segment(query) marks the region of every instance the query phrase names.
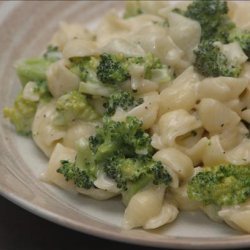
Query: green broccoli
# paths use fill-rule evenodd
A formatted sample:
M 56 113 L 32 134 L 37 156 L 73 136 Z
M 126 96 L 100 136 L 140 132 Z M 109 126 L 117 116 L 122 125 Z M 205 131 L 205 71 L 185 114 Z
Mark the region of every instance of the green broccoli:
M 89 189 L 95 187 L 94 182 L 96 178 L 96 167 L 95 165 L 88 162 L 82 162 L 85 164 L 81 165 L 76 165 L 75 163 L 67 161 L 68 160 L 62 160 L 61 163 L 61 167 L 56 171 L 59 173 L 64 175 L 66 181 L 72 180 L 76 186 L 76 187 L 81 188 Z
M 94 83 L 98 83 L 100 82 L 97 77 L 96 73 L 97 69 L 97 67 L 99 64 L 99 57 L 91 56 L 87 56 L 89 57 L 75 57 L 70 59 L 71 63 L 69 68 L 74 74 L 78 75 L 81 81 Z
M 161 162 L 155 161 L 150 157 L 146 156 L 142 156 L 134 158 L 129 158 L 113 156 L 109 160 L 105 162 L 104 167 L 104 171 L 110 178 L 114 179 L 117 184 L 117 188 L 121 188 L 124 203 L 127 204 L 133 195 L 148 184 L 152 183 L 156 185 L 164 184 L 168 186 L 172 179 L 168 172 L 164 168 Z
M 57 114 L 55 117 L 54 123 L 59 126 L 66 126 L 77 120 L 81 120 L 92 121 L 98 119 L 99 117 L 95 110 L 92 108 L 88 102 L 86 95 L 82 94 L 79 92 L 75 90 L 72 91 L 58 98 L 56 102 L 56 108 Z
M 194 66 L 197 70 L 198 72 L 207 77 L 216 77 L 221 76 L 234 77 L 238 77 L 241 71 L 242 67 L 241 65 L 240 65 L 236 62 L 231 61 L 223 54 L 218 46 L 216 46 L 212 40 L 204 40 L 199 44 L 198 48 L 194 50 L 194 53 L 196 57 L 194 64 Z
M 12 108 L 4 108 L 3 112 L 5 117 L 9 119 L 10 121 L 15 127 L 18 133 L 25 135 L 29 135 L 31 131 L 31 127 L 36 110 L 40 102 L 48 102 L 52 97 L 47 85 L 47 81 L 46 72 L 51 64 L 55 61 L 60 59 L 61 56 L 56 47 L 49 46 L 46 52 L 43 57 L 37 58 L 32 58 L 21 61 L 16 64 L 16 68 L 17 74 L 22 85 L 22 89 L 16 99 Z M 34 100 L 25 94 L 27 88 L 36 95 L 38 99 Z M 28 83 L 32 85 L 32 91 Z
M 16 130 L 19 134 L 25 135 L 29 135 L 31 132 L 31 128 L 34 116 L 37 108 L 38 102 L 25 99 L 21 93 L 17 96 L 13 107 L 11 108 L 4 108 L 3 111 L 4 117 L 9 119 L 11 123 L 15 126 Z
M 116 55 L 105 54 L 101 55 L 100 63 L 97 68 L 97 76 L 102 83 L 107 84 L 111 84 L 115 85 L 123 82 L 130 79 L 129 67 L 134 64 L 140 65 L 144 67 L 144 79 L 151 79 L 153 75 L 153 70 L 158 69 L 165 69 L 161 62 L 159 58 L 155 57 L 153 54 L 149 53 L 144 57 L 126 57 L 122 54 L 114 54 Z M 167 69 L 168 73 L 169 71 L 168 67 Z
M 98 128 L 95 136 L 90 137 L 90 147 L 95 156 L 95 161 L 101 165 L 104 172 L 117 183 L 117 187 L 121 189 L 124 203 L 127 204 L 131 197 L 137 192 L 149 183 L 153 183 L 156 185 L 164 183 L 167 187 L 171 180 L 171 178 L 167 171 L 163 168 L 162 164 L 153 160 L 152 156 L 155 150 L 151 146 L 151 137 L 141 129 L 141 123 L 136 117 L 127 117 L 126 122 L 114 122 L 108 118 L 104 118 L 104 124 L 102 128 Z
M 105 115 L 111 116 L 114 115 L 115 112 L 118 107 L 119 107 L 126 111 L 129 110 L 129 109 L 139 105 L 139 104 L 143 103 L 143 99 L 141 98 L 140 98 L 136 100 L 134 96 L 129 92 L 124 91 L 122 92 L 117 92 L 113 94 L 108 98 L 107 102 L 105 102 L 103 106 L 104 106 L 105 110 L 106 108 Z
M 77 146 L 77 154 L 75 162 L 70 162 L 66 160 L 62 160 L 61 162 L 61 166 L 58 168 L 57 172 L 64 175 L 66 181 L 72 180 L 76 186 L 76 187 L 88 189 L 93 188 L 95 188 L 94 183 L 96 179 L 98 168 L 96 164 L 94 163 L 94 159 L 88 145 L 88 141 L 82 138 L 78 143 Z
M 51 100 L 52 98 L 52 96 L 48 88 L 47 81 L 38 81 L 36 82 L 35 82 L 34 93 L 37 93 L 39 96 L 39 101 L 42 102 L 47 102 Z
M 214 0 L 194 0 L 187 8 L 187 9 L 184 14 L 185 16 L 197 21 L 200 23 L 202 31 L 202 40 L 206 40 L 209 39 L 215 35 L 218 31 L 219 27 L 223 25 L 228 22 L 224 19 L 227 19 L 228 7 L 226 1 Z
M 118 91 L 112 86 L 108 86 L 101 83 L 95 84 L 88 82 L 80 82 L 79 88 L 79 92 L 85 94 L 95 96 L 109 97 L 110 95 L 116 91 Z
M 66 180 L 73 180 L 76 186 L 87 188 L 95 187 L 94 182 L 97 177 L 97 172 L 101 171 L 116 182 L 118 188 L 120 188 L 123 196 L 124 202 L 127 203 L 134 194 L 147 185 L 151 183 L 156 184 L 154 185 L 165 184 L 167 187 L 171 181 L 171 177 L 160 162 L 157 162 L 152 159 L 153 154 L 155 151 L 151 145 L 151 139 L 149 135 L 141 129 L 142 123 L 136 117 L 127 117 L 126 121 L 122 122 L 116 122 L 107 117 L 103 117 L 103 126 L 96 129 L 96 135 L 90 137 L 88 142 L 81 146 L 82 152 L 78 151 L 75 162 L 62 161 L 62 165 L 59 169 L 58 172 L 64 175 Z
M 148 53 L 144 56 L 146 57 L 129 57 L 128 60 L 128 66 L 134 64 L 136 64 L 144 66 L 144 78 L 147 79 L 152 79 L 153 71 L 159 69 L 165 69 L 165 67 L 161 62 L 159 58 L 155 56 L 151 53 Z
M 130 77 L 126 63 L 126 57 L 122 54 L 116 54 L 114 55 L 103 53 L 100 58 L 100 62 L 97 68 L 97 76 L 100 81 L 105 84 L 117 84 L 121 83 L 125 81 Z
M 216 77 L 220 76 L 235 77 L 239 77 L 242 67 L 235 61 L 229 60 L 220 50 L 220 48 L 214 45 L 214 42 L 221 42 L 222 44 L 226 44 L 234 42 L 238 42 L 241 47 L 247 56 L 249 57 L 250 53 L 250 32 L 246 31 L 242 31 L 229 19 L 227 2 L 218 0 L 208 0 L 204 1 L 200 0 L 194 0 L 182 14 L 199 22 L 201 26 L 202 32 L 201 41 L 197 49 L 193 50 L 196 57 L 194 65 L 198 72 L 207 77 Z
M 15 99 L 13 107 L 5 107 L 3 110 L 4 117 L 9 119 L 11 123 L 15 126 L 17 132 L 22 135 L 29 135 L 31 134 L 31 130 L 33 119 L 35 115 L 39 103 L 42 103 L 50 101 L 52 97 L 48 89 L 47 82 L 45 81 L 35 81 L 37 82 L 32 82 L 33 86 L 33 93 L 37 96 L 37 100 L 34 100 L 25 95 L 24 94 L 26 88 L 29 87 L 27 83 L 19 94 Z
M 126 157 L 134 157 L 137 155 L 151 155 L 154 151 L 151 145 L 151 139 L 149 135 L 141 129 L 142 122 L 135 117 L 127 117 L 124 122 L 118 122 L 114 121 L 107 117 L 104 117 L 103 127 L 97 128 L 95 136 L 90 137 L 90 146 L 91 150 L 95 153 L 95 158 L 97 162 L 101 162 L 108 157 L 110 157 L 113 155 L 122 155 Z
M 230 41 L 228 42 L 235 42 L 235 41 L 239 43 L 245 54 L 250 58 L 250 31 L 247 31 L 239 29 L 235 28 L 237 29 L 232 30 L 232 32 L 230 32 L 228 40 Z
M 52 63 L 52 61 L 47 60 L 44 58 L 31 58 L 18 62 L 16 65 L 17 74 L 22 84 L 22 86 L 25 86 L 29 81 L 40 82 L 46 81 L 46 72 L 49 67 Z
M 43 57 L 34 58 L 30 58 L 22 61 L 19 61 L 16 65 L 16 69 L 18 77 L 21 82 L 23 87 L 30 81 L 35 82 L 40 86 L 42 85 L 46 85 L 46 79 L 47 81 L 46 72 L 50 65 L 54 62 L 62 58 L 61 52 L 59 52 L 57 47 L 49 45 L 45 53 L 44 52 Z
M 172 75 L 170 69 L 161 63 L 160 59 L 149 53 L 144 57 L 127 57 L 120 53 L 114 54 L 110 54 L 104 53 L 99 56 L 94 56 L 78 58 L 70 58 L 71 64 L 69 68 L 74 74 L 78 75 L 81 81 L 84 82 L 82 92 L 95 95 L 96 91 L 98 93 L 96 95 L 100 95 L 98 89 L 99 85 L 101 89 L 101 95 L 106 96 L 113 92 L 115 87 L 127 80 L 130 79 L 129 67 L 134 64 L 140 65 L 144 67 L 144 79 L 150 79 L 155 77 L 159 82 L 164 82 L 172 78 Z M 96 85 L 92 87 L 89 84 L 92 83 L 96 83 Z M 105 85 L 109 89 L 105 89 Z M 109 90 L 113 89 L 112 91 Z
M 217 28 L 217 32 L 215 33 L 209 38 L 208 39 L 215 41 L 221 41 L 221 42 L 226 44 L 231 42 L 229 38 L 230 34 L 236 29 L 237 29 L 235 23 L 230 20 L 228 16 L 225 16 L 222 21 L 221 23 Z
M 219 41 L 223 43 L 229 43 L 237 41 L 240 45 L 245 53 L 249 58 L 250 54 L 250 32 L 242 30 L 236 27 L 235 23 L 231 21 L 228 15 L 228 7 L 226 1 L 214 0 L 208 0 L 204 1 L 200 0 L 194 0 L 187 8 L 186 12 L 181 12 L 178 10 L 180 14 L 184 15 L 199 22 L 201 26 L 202 31 L 202 35 L 201 40 L 208 40 Z
M 100 57 L 96 56 L 90 56 L 92 57 L 71 58 L 71 64 L 69 69 L 80 78 L 81 82 L 79 88 L 79 92 L 90 95 L 102 96 L 107 97 L 113 93 L 115 91 L 114 86 L 110 85 L 104 84 L 98 79 L 97 74 L 97 70 L 98 66 L 100 63 Z
M 38 82 L 43 82 L 47 80 L 46 77 L 46 72 L 51 64 L 61 58 L 61 53 L 59 52 L 57 47 L 49 46 L 48 46 L 47 50 L 42 57 L 35 58 L 31 58 L 21 61 L 16 64 L 16 68 L 17 74 L 22 84 L 22 86 L 25 86 L 29 81 Z
M 246 201 L 250 196 L 250 165 L 243 165 L 223 164 L 218 166 L 210 167 L 205 167 L 203 170 L 193 177 L 191 181 L 188 185 L 188 195 L 190 199 L 203 202 L 206 205 L 212 204 L 220 206 L 227 205 L 234 205 L 242 203 Z

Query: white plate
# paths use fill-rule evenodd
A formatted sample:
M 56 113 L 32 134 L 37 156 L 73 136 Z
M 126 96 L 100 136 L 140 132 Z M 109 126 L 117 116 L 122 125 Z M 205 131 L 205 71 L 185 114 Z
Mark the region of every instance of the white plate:
M 104 238 L 150 246 L 193 249 L 210 248 L 230 248 L 250 246 L 250 236 L 241 234 L 225 225 L 212 222 L 204 215 L 200 213 L 181 213 L 177 220 L 173 223 L 160 229 L 153 231 L 134 230 L 128 231 L 122 231 L 120 226 L 124 208 L 119 199 L 107 201 L 96 201 L 80 195 L 74 195 L 42 182 L 39 179 L 40 174 L 46 168 L 47 160 L 30 139 L 18 136 L 8 122 L 1 118 L 0 145 L 1 154 L 0 161 L 0 190 L 1 194 L 27 210 L 51 221 L 76 230 Z M 45 48 L 48 41 L 57 27 L 59 21 L 64 20 L 71 22 L 76 21 L 93 26 L 103 13 L 112 6 L 120 7 L 122 3 L 113 1 L 91 2 L 76 1 L 78 2 L 37 1 L 15 2 L 0 2 L 0 79 L 1 90 L 0 108 L 11 104 L 17 92 L 17 79 L 12 64 L 18 59 L 36 55 Z

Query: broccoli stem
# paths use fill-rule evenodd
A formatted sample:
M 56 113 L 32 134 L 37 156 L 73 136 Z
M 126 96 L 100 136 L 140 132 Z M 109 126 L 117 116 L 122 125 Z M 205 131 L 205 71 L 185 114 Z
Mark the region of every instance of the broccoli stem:
M 31 58 L 18 63 L 17 64 L 16 66 L 17 74 L 22 84 L 22 86 L 24 86 L 30 81 L 40 82 L 46 80 L 46 72 L 49 67 L 52 63 L 52 62 L 47 60 L 43 58 Z
M 152 176 L 146 175 L 145 175 L 141 177 L 137 182 L 131 183 L 127 186 L 127 190 L 122 192 L 122 200 L 125 205 L 127 205 L 132 197 L 139 191 L 145 187 L 150 183 L 151 183 L 153 179 Z
M 115 90 L 113 88 L 105 86 L 102 84 L 91 83 L 85 82 L 80 82 L 79 91 L 81 93 L 97 96 L 109 97 Z
M 99 146 L 97 151 L 95 157 L 96 162 L 99 163 L 111 156 L 112 156 L 114 152 L 117 148 L 118 146 L 115 144 L 111 142 L 106 142 L 104 143 Z

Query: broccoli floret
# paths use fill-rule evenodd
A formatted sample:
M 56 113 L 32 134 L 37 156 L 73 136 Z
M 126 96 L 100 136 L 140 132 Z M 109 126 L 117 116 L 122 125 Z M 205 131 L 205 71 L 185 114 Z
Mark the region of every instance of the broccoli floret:
M 76 186 L 76 187 L 88 189 L 95 187 L 94 182 L 96 179 L 98 168 L 96 164 L 95 164 L 93 160 L 92 153 L 89 148 L 88 143 L 85 139 L 81 139 L 79 143 L 78 142 L 77 154 L 75 162 L 70 162 L 66 160 L 61 160 L 61 165 L 57 172 L 63 174 L 65 178 L 66 182 L 72 180 Z
M 73 180 L 77 186 L 87 188 L 94 187 L 94 181 L 96 180 L 98 171 L 102 172 L 112 179 L 117 183 L 117 187 L 121 189 L 124 202 L 127 204 L 131 197 L 142 188 L 151 183 L 156 184 L 154 185 L 165 184 L 167 187 L 171 181 L 171 177 L 167 171 L 160 162 L 154 161 L 152 158 L 154 151 L 151 145 L 151 139 L 149 135 L 142 130 L 140 121 L 134 117 L 127 117 L 126 121 L 122 122 L 116 122 L 107 117 L 103 118 L 103 126 L 96 129 L 96 135 L 90 137 L 88 143 L 86 142 L 80 147 L 85 149 L 80 152 L 78 151 L 75 163 L 70 163 L 67 161 L 63 161 L 61 168 L 59 168 L 58 172 L 63 174 L 67 180 Z
M 99 64 L 99 57 L 91 56 L 87 57 L 75 57 L 70 59 L 71 63 L 71 64 L 69 67 L 69 68 L 74 74 L 78 75 L 81 80 L 81 81 L 95 83 L 99 83 L 99 81 L 96 74 L 97 68 L 97 67 Z
M 157 185 L 164 184 L 167 186 L 169 185 L 172 179 L 168 172 L 164 168 L 161 162 L 156 161 L 152 160 L 152 158 L 147 156 L 143 156 L 135 158 L 127 158 L 114 156 L 107 161 L 104 166 L 104 172 L 117 183 L 117 187 L 121 189 L 121 191 L 123 198 L 123 203 L 127 204 L 133 195 L 150 183 Z
M 58 60 L 62 58 L 62 53 L 60 52 L 58 47 L 57 46 L 49 45 L 47 48 L 46 52 L 43 55 L 43 56 L 45 59 L 53 62 Z
M 4 117 L 9 119 L 11 123 L 15 126 L 17 132 L 22 135 L 30 135 L 31 131 L 32 123 L 39 103 L 48 102 L 52 97 L 48 89 L 46 81 L 39 81 L 35 82 L 30 82 L 25 85 L 23 89 L 16 98 L 13 107 L 5 107 L 3 110 Z
M 38 94 L 39 98 L 39 101 L 42 102 L 47 102 L 51 100 L 52 96 L 48 88 L 47 81 L 39 81 L 35 82 L 34 92 Z
M 47 100 L 51 98 L 52 97 L 49 91 L 47 84 L 47 79 L 46 72 L 51 64 L 61 58 L 61 53 L 59 52 L 57 47 L 49 46 L 48 46 L 47 50 L 43 56 L 44 57 L 38 58 L 32 58 L 21 61 L 16 64 L 16 68 L 17 74 L 22 84 L 23 88 L 24 88 L 27 83 L 30 82 L 34 82 L 36 85 L 34 89 L 34 93 L 35 92 L 39 95 L 40 99 Z
M 69 69 L 80 78 L 81 82 L 79 88 L 79 92 L 90 95 L 102 96 L 107 97 L 112 94 L 115 90 L 114 90 L 113 86 L 109 86 L 105 84 L 104 84 L 98 79 L 97 74 L 97 68 L 100 62 L 100 57 L 90 56 L 92 57 L 81 57 L 71 58 L 71 64 Z
M 209 39 L 214 36 L 217 32 L 219 27 L 225 23 L 226 14 L 228 13 L 228 7 L 226 1 L 212 0 L 194 0 L 187 8 L 186 13 L 185 11 L 185 16 L 197 21 L 200 23 L 202 31 L 202 40 L 205 39 Z
M 219 206 L 228 205 L 234 205 L 242 203 L 246 201 L 250 196 L 250 165 L 238 165 L 229 164 L 225 165 L 220 165 L 212 167 L 205 167 L 203 171 L 200 172 L 192 178 L 191 182 L 188 185 L 188 195 L 190 199 L 203 202 L 205 205 L 214 204 Z
M 130 76 L 127 68 L 126 61 L 126 57 L 121 54 L 116 54 L 114 55 L 103 53 L 100 58 L 100 62 L 97 68 L 97 76 L 100 81 L 105 84 L 116 84 L 121 83 L 128 79 L 129 79 Z
M 201 42 L 196 50 L 194 51 L 196 58 L 194 65 L 199 72 L 203 75 L 209 77 L 227 76 L 228 77 L 239 77 L 242 67 L 236 60 L 232 61 L 232 59 L 229 60 L 227 56 L 223 54 L 218 46 L 215 46 L 215 42 L 220 42 L 223 44 L 238 42 L 245 53 L 249 56 L 250 50 L 250 32 L 243 31 L 239 30 L 233 22 L 228 18 L 228 7 L 226 1 L 212 0 L 203 1 L 199 0 L 194 0 L 188 7 L 184 14 L 184 15 L 197 21 L 200 23 L 202 30 Z
M 114 155 L 121 155 L 126 157 L 134 157 L 137 155 L 151 155 L 154 151 L 151 145 L 151 139 L 149 135 L 141 129 L 142 122 L 135 117 L 127 117 L 124 122 L 118 122 L 114 121 L 105 116 L 103 126 L 96 129 L 96 135 L 89 138 L 91 150 L 95 153 L 95 157 L 97 162 L 101 162 L 105 159 Z
M 220 42 L 227 44 L 225 43 L 230 43 L 229 37 L 231 33 L 236 27 L 235 23 L 234 23 L 230 20 L 228 16 L 224 16 L 221 23 L 217 28 L 216 34 L 215 32 L 212 37 L 206 39 L 208 39 L 216 41 L 222 41 Z
M 227 14 L 228 14 L 228 7 L 226 1 L 212 0 L 208 0 L 204 1 L 200 0 L 194 0 L 192 4 L 189 5 L 186 12 L 180 13 L 199 22 L 201 26 L 202 30 L 202 35 L 201 40 L 208 40 L 219 41 L 226 44 L 233 42 L 238 42 L 245 53 L 250 58 L 250 32 L 248 31 L 242 30 L 236 27 L 235 23 L 231 21 Z
M 57 114 L 54 121 L 55 124 L 61 126 L 66 126 L 77 120 L 81 120 L 92 121 L 98 119 L 99 117 L 95 110 L 91 107 L 87 100 L 87 97 L 79 92 L 75 90 L 59 97 L 56 103 L 56 108 Z
M 106 110 L 104 114 L 110 116 L 114 115 L 115 112 L 118 107 L 119 107 L 126 111 L 130 109 L 131 108 L 135 107 L 144 102 L 143 101 L 142 97 L 136 100 L 134 96 L 129 92 L 124 91 L 122 92 L 117 92 L 113 94 L 108 98 L 107 102 L 103 105 Z
M 128 67 L 134 64 L 139 65 L 144 67 L 144 78 L 162 84 L 167 83 L 174 78 L 173 70 L 169 67 L 166 65 L 162 64 L 159 58 L 150 53 L 149 53 L 144 56 L 146 57 L 132 57 L 128 58 L 128 63 L 127 61 Z
M 124 16 L 125 20 L 127 18 L 136 16 L 142 14 L 143 12 L 141 8 L 141 5 L 139 0 L 135 0 L 137 1 L 126 1 L 125 11 Z
M 76 186 L 76 187 L 81 188 L 89 189 L 93 187 L 94 187 L 94 183 L 93 183 L 96 178 L 96 172 L 95 165 L 88 164 L 86 163 L 79 168 L 80 167 L 76 167 L 75 163 L 70 162 L 66 160 L 62 160 L 61 163 L 61 167 L 56 171 L 59 173 L 63 174 L 65 178 L 66 182 L 72 180 Z
M 52 97 L 47 85 L 46 72 L 49 67 L 55 59 L 52 60 L 48 58 L 49 56 L 45 56 L 42 58 L 33 58 L 21 61 L 22 62 L 17 63 L 16 68 L 18 76 L 22 84 L 22 89 L 20 93 L 17 97 L 12 108 L 4 108 L 3 112 L 5 117 L 9 119 L 11 123 L 15 126 L 17 132 L 23 135 L 29 135 L 31 131 L 31 127 L 36 110 L 40 102 L 45 102 L 49 101 Z M 26 87 L 30 90 L 27 92 L 32 92 L 32 96 L 37 96 L 37 99 L 33 100 L 32 97 L 27 96 Z M 30 87 L 32 84 L 32 88 Z
M 230 32 L 228 40 L 230 41 L 228 42 L 235 42 L 235 41 L 239 43 L 245 54 L 250 58 L 250 31 L 246 31 L 238 29 L 235 29 L 231 32 Z
M 3 111 L 4 117 L 9 119 L 11 123 L 15 126 L 16 130 L 19 134 L 25 135 L 29 135 L 31 132 L 31 128 L 34 116 L 37 108 L 38 102 L 29 100 L 24 98 L 21 92 L 16 98 L 15 103 L 14 101 L 14 106 L 10 108 L 4 108 Z
M 234 77 L 238 77 L 241 71 L 242 67 L 236 63 L 229 60 L 228 59 L 221 51 L 219 47 L 215 45 L 215 43 L 211 40 L 206 40 L 208 41 L 203 41 L 199 44 L 198 48 L 194 50 L 196 57 L 194 64 L 194 66 L 198 71 L 198 72 L 207 77 L 216 77 L 221 76 Z
M 131 65 L 136 64 L 140 65 L 144 67 L 144 79 L 151 79 L 153 70 L 160 69 L 164 68 L 159 58 L 155 57 L 153 54 L 149 53 L 144 57 L 126 57 L 122 54 L 118 54 L 114 55 L 106 54 L 101 55 L 100 63 L 97 68 L 97 76 L 102 83 L 107 84 L 118 84 L 130 79 L 129 68 Z
M 149 181 L 150 180 L 157 185 L 164 183 L 164 184 L 168 185 L 171 179 L 171 177 L 160 162 L 155 161 L 151 158 L 147 156 L 143 156 L 135 158 L 126 158 L 113 156 L 107 161 L 104 166 L 104 172 L 110 177 L 116 181 L 118 187 L 124 191 L 128 190 L 130 184 L 137 182 L 140 178 L 145 178 Z
M 238 77 L 242 68 L 238 63 L 228 59 L 213 42 L 219 42 L 225 44 L 238 42 L 245 53 L 249 58 L 250 50 L 250 32 L 242 31 L 236 27 L 235 23 L 231 21 L 228 15 L 228 7 L 226 1 L 214 0 L 208 0 L 204 1 L 200 0 L 194 0 L 182 14 L 199 22 L 202 30 L 201 42 L 196 50 L 194 51 L 196 58 L 194 65 L 199 72 L 205 76 L 210 77 L 226 76 L 231 77 Z
M 164 67 L 161 62 L 159 58 L 155 57 L 152 53 L 147 53 L 145 57 L 129 57 L 127 63 L 128 66 L 126 67 L 129 67 L 129 65 L 136 64 L 144 66 L 144 78 L 147 79 L 151 79 L 153 74 L 153 70 L 160 69 L 164 69 Z
M 159 69 L 164 69 L 164 67 L 160 61 L 161 60 L 150 53 L 143 57 L 127 57 L 122 54 L 109 54 L 105 53 L 99 56 L 95 56 L 79 58 L 71 58 L 71 64 L 69 68 L 74 74 L 78 75 L 81 80 L 82 81 L 87 84 L 90 83 L 96 83 L 96 89 L 99 85 L 103 88 L 102 84 L 107 86 L 111 88 L 129 79 L 130 79 L 129 67 L 133 64 L 138 64 L 144 66 L 144 77 L 147 79 L 151 79 L 155 74 L 152 70 Z M 87 91 L 92 93 L 94 91 L 92 89 L 88 90 L 89 86 L 87 86 Z M 169 68 L 166 68 L 165 71 L 169 72 Z M 104 91 L 107 97 L 106 91 Z M 166 78 L 166 75 L 163 77 Z
M 44 58 L 33 58 L 18 62 L 16 66 L 17 74 L 23 86 L 25 86 L 29 81 L 40 82 L 46 81 L 46 72 L 51 64 L 52 64 L 52 61 L 47 60 Z

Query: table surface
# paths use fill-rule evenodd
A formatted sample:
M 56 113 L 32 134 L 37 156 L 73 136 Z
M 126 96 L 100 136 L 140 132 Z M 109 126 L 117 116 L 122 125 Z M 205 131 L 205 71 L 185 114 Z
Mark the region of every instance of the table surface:
M 113 250 L 152 250 L 157 248 L 144 247 L 138 246 L 115 242 L 94 237 L 68 229 L 43 219 L 17 206 L 11 202 L 0 196 L 0 250 L 47 250 L 82 249 L 86 250 L 91 249 L 100 249 L 98 248 Z
M 68 249 L 73 250 L 77 249 L 78 250 L 100 249 L 100 245 L 102 249 L 115 250 L 161 250 L 158 248 L 146 247 L 127 244 L 103 239 L 81 233 L 61 226 L 46 220 L 35 215 L 14 204 L 0 195 L 0 250 L 64 250 Z M 163 250 L 171 250 L 165 248 Z

